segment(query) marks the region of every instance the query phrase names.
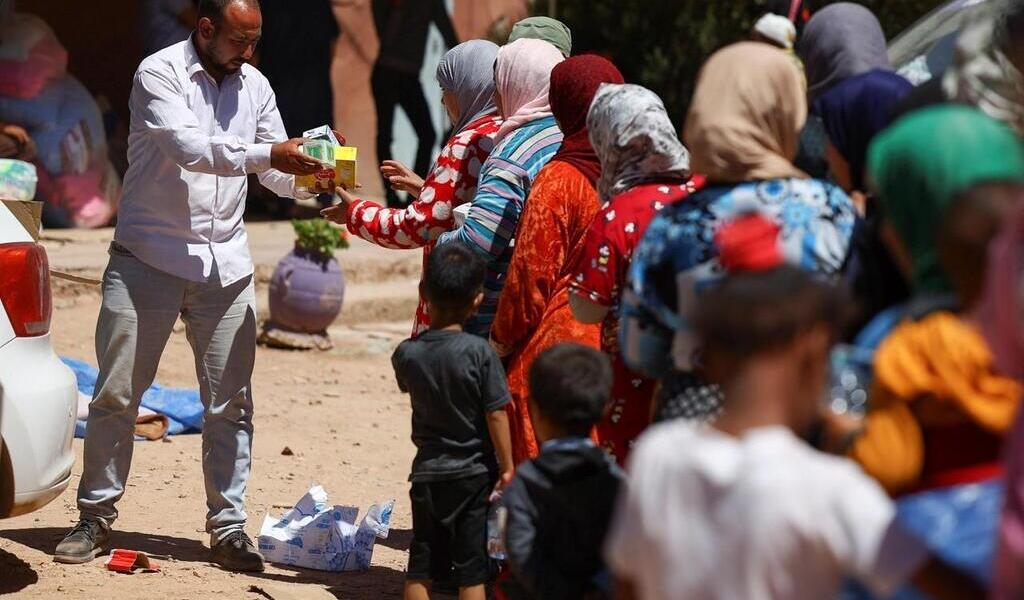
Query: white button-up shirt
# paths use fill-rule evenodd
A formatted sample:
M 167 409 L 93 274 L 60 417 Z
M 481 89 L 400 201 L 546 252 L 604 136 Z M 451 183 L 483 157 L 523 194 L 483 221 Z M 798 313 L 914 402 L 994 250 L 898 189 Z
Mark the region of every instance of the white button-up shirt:
M 114 239 L 134 254 L 141 261 L 161 271 L 195 282 L 217 281 L 226 286 L 254 273 L 243 218 L 247 188 L 246 174 L 257 173 L 261 184 L 282 196 L 311 197 L 294 191 L 294 177 L 271 169 L 270 150 L 273 143 L 287 139 L 274 94 L 266 78 L 248 63 L 240 71 L 224 78 L 220 85 L 204 70 L 191 38 L 163 49 L 142 61 L 135 75 L 130 101 L 131 114 L 127 171 Z

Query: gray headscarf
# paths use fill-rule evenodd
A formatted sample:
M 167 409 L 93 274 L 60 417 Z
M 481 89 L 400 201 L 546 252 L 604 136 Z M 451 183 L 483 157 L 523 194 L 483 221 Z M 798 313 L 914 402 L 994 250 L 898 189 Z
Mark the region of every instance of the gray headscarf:
M 564 57 L 569 57 L 571 53 L 572 41 L 571 30 L 562 22 L 549 17 L 539 16 L 525 18 L 514 25 L 508 39 L 509 44 L 521 38 L 538 39 L 550 43 L 560 50 Z
M 591 143 L 601 162 L 602 174 L 596 185 L 603 202 L 639 184 L 664 180 L 686 180 L 689 176 L 689 152 L 682 144 L 661 100 L 655 93 L 641 86 L 632 84 L 601 84 L 587 115 L 587 124 Z
M 809 102 L 813 103 L 825 91 L 845 79 L 877 68 L 891 70 L 884 33 L 879 22 L 873 13 L 863 6 L 847 2 L 841 2 L 829 5 L 816 13 L 807 24 L 798 45 L 798 52 L 805 64 Z
M 494 74 L 494 65 L 499 47 L 490 41 L 476 39 L 461 43 L 449 50 L 442 58 L 437 67 L 436 78 L 441 88 L 454 94 L 460 114 L 458 123 L 453 123 L 453 133 L 458 133 L 468 124 L 484 115 L 496 112 Z

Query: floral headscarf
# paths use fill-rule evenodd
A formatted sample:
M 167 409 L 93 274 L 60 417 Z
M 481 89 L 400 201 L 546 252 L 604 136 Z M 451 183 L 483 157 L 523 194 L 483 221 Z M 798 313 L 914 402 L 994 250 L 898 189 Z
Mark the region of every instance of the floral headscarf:
M 683 180 L 689 177 L 690 153 L 680 141 L 661 100 L 655 93 L 639 85 L 627 84 L 602 84 L 593 100 L 587 118 L 591 143 L 601 162 L 602 173 L 597 185 L 600 197 L 604 201 L 642 183 L 665 180 Z

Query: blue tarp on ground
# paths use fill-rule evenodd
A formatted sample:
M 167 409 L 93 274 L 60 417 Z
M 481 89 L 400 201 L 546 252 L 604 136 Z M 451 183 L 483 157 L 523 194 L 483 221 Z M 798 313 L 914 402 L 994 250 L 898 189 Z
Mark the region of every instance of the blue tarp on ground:
M 157 413 L 167 416 L 169 423 L 168 434 L 173 435 L 198 432 L 202 430 L 204 410 L 198 390 L 166 388 L 154 383 L 143 395 L 141 405 Z M 92 397 L 99 370 L 87 363 L 61 356 L 61 360 L 73 370 L 76 376 L 79 392 Z M 75 437 L 85 438 L 85 420 L 77 420 L 76 424 Z

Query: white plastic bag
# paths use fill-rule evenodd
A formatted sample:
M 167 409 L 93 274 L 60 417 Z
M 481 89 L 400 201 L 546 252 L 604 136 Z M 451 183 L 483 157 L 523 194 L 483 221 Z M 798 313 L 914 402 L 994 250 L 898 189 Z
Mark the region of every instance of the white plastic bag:
M 358 508 L 338 505 L 329 507 L 327 493 L 321 486 L 315 485 L 293 507 L 278 519 L 268 514 L 263 521 L 258 541 L 260 552 L 268 562 L 327 571 L 361 571 L 369 568 L 376 538 L 387 538 L 394 499 L 371 506 L 357 526 Z
M 0 198 L 22 201 L 30 201 L 34 199 L 38 180 L 36 168 L 33 164 L 15 159 L 0 159 Z

